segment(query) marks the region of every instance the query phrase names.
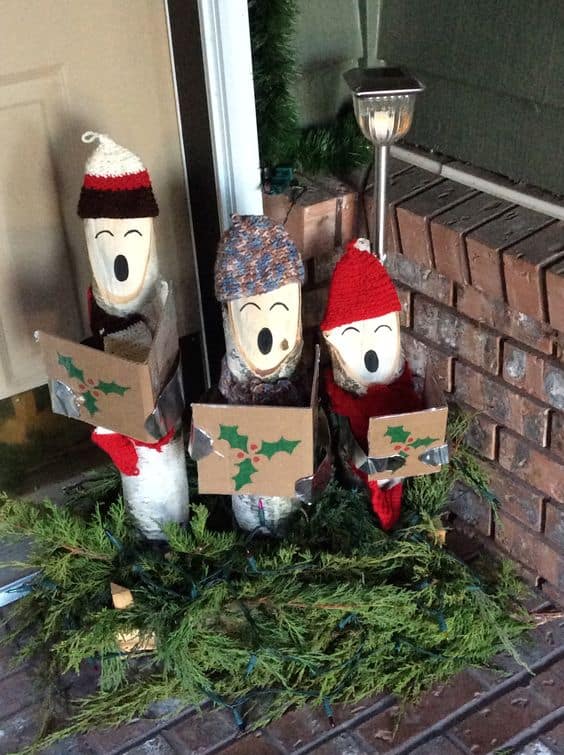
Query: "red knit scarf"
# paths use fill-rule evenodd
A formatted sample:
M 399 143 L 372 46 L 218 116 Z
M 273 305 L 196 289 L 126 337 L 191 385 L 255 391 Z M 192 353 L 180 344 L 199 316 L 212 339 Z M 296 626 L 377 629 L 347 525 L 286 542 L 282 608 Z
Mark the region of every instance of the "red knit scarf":
M 137 447 L 144 447 L 150 448 L 160 453 L 166 445 L 172 441 L 175 435 L 175 429 L 173 428 L 162 438 L 154 443 L 149 443 L 133 439 L 125 435 L 118 433 L 98 433 L 95 428 L 91 436 L 92 441 L 108 454 L 120 472 L 128 476 L 135 476 L 139 475 Z
M 402 374 L 392 383 L 387 385 L 373 385 L 363 397 L 349 393 L 335 383 L 331 369 L 325 372 L 325 387 L 332 409 L 335 413 L 348 418 L 354 437 L 366 453 L 369 418 L 374 417 L 416 411 L 422 408 L 422 403 L 413 386 L 411 371 L 406 361 Z M 401 508 L 402 486 L 401 482 L 387 489 L 380 488 L 377 481 L 369 481 L 367 473 L 357 470 L 359 475 L 367 485 L 373 510 L 378 517 L 384 530 L 389 530 L 399 519 Z
M 411 371 L 406 361 L 402 374 L 393 382 L 389 384 L 374 385 L 369 388 L 366 394 L 358 396 L 347 391 L 340 387 L 335 381 L 331 370 L 325 371 L 325 387 L 333 411 L 337 414 L 348 418 L 355 438 L 364 451 L 367 452 L 367 438 L 369 419 L 373 417 L 416 411 L 421 409 L 421 401 L 413 386 Z

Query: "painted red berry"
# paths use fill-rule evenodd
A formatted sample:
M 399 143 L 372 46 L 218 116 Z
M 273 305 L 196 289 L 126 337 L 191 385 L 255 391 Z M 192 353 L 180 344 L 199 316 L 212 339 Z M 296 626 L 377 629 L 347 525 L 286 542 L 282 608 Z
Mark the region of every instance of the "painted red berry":
M 412 443 L 414 439 L 413 437 L 409 437 L 407 442 L 410 443 Z
M 80 391 L 84 391 L 86 390 L 86 386 L 82 383 L 80 384 L 79 385 L 79 389 Z
M 240 451 L 239 453 L 238 451 L 237 458 L 242 458 L 246 455 L 244 453 Z
M 258 448 L 257 444 L 251 444 L 250 446 L 251 450 L 256 450 Z
M 394 450 L 398 451 L 402 449 L 401 445 L 396 445 L 395 447 L 394 445 Z
M 255 462 L 255 463 L 261 460 L 260 459 L 258 456 L 254 456 L 256 457 L 253 457 L 253 462 Z
M 94 384 L 94 380 L 89 378 L 88 380 L 87 378 L 87 381 L 89 385 L 93 385 Z
M 100 395 L 99 391 L 95 390 L 93 392 L 94 397 L 99 397 Z

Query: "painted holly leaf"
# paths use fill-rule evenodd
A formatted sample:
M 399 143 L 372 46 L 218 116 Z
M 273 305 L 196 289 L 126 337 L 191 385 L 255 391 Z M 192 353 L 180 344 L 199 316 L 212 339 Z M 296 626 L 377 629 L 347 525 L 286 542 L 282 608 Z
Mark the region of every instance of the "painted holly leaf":
M 234 480 L 236 490 L 240 490 L 243 486 L 252 482 L 252 475 L 258 471 L 256 467 L 252 463 L 251 459 L 247 458 L 240 462 L 235 463 L 240 468 L 236 475 L 231 478 Z
M 296 447 L 300 444 L 301 440 L 288 440 L 282 436 L 279 440 L 272 442 L 262 441 L 261 447 L 257 452 L 257 454 L 266 456 L 270 460 L 276 453 L 283 452 L 290 454 L 292 454 Z
M 385 432 L 384 437 L 389 437 L 391 443 L 405 443 L 410 436 L 410 432 L 404 429 L 403 425 L 398 426 L 388 426 L 386 433 Z
M 422 447 L 426 447 L 430 445 L 434 442 L 438 440 L 438 438 L 433 438 L 429 437 L 415 439 L 410 445 L 414 449 Z
M 248 436 L 240 434 L 238 431 L 238 425 L 220 425 L 220 432 L 218 438 L 220 440 L 224 440 L 234 449 L 239 449 L 245 452 L 248 452 Z
M 99 390 L 106 395 L 111 394 L 117 394 L 123 396 L 126 391 L 129 390 L 129 387 L 123 386 L 113 381 L 109 382 L 99 381 L 95 388 Z
M 90 391 L 87 391 L 82 394 L 84 401 L 84 405 L 88 412 L 92 415 L 99 411 L 96 399 Z
M 83 382 L 85 381 L 84 375 L 84 371 L 76 366 L 72 357 L 63 355 L 58 352 L 58 363 L 64 367 L 68 374 L 72 378 L 76 378 Z

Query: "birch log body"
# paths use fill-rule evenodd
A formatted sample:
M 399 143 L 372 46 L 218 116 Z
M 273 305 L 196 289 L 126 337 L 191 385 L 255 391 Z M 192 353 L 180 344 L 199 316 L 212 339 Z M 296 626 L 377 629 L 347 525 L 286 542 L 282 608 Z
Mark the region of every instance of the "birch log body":
M 161 526 L 170 522 L 185 523 L 189 516 L 189 494 L 183 438 L 180 431 L 177 436 L 157 448 L 138 444 L 132 438 L 127 441 L 135 447 L 137 461 L 136 474 L 126 474 L 120 470 L 124 500 L 139 529 L 148 539 L 159 540 L 166 539 Z M 153 273 L 145 300 L 139 300 L 140 305 L 139 312 L 144 319 L 135 325 L 105 336 L 103 342 L 105 351 L 135 361 L 141 361 L 147 357 L 168 293 L 168 284 L 160 279 L 153 285 Z M 127 316 L 128 312 L 101 298 L 98 292 L 94 291 L 96 301 L 103 311 L 114 316 Z M 102 435 L 112 432 L 101 428 L 96 428 L 95 435 Z
M 231 226 L 223 235 L 218 248 L 215 266 L 215 290 L 218 301 L 222 303 L 226 349 L 226 364 L 233 378 L 243 388 L 251 382 L 261 381 L 265 388 L 263 392 L 249 390 L 248 401 L 240 400 L 245 391 L 221 391 L 229 403 L 272 404 L 285 405 L 282 400 L 268 400 L 268 385 L 291 377 L 299 360 L 303 345 L 301 311 L 301 285 L 305 278 L 303 263 L 296 247 L 284 227 L 263 215 L 233 215 Z M 292 498 L 232 495 L 232 504 L 235 517 L 242 530 L 251 531 L 261 527 L 264 518 L 264 533 L 279 534 L 292 511 L 301 504 Z
M 158 450 L 143 446 L 137 446 L 139 475 L 121 475 L 124 498 L 128 509 L 135 520 L 139 529 L 148 539 L 159 540 L 165 539 L 161 526 L 169 522 L 183 523 L 188 520 L 189 491 L 188 486 L 183 438 L 182 433 Z
M 296 511 L 300 508 L 301 504 L 298 498 L 254 496 L 248 495 L 232 495 L 232 502 L 233 512 L 238 525 L 242 530 L 250 532 L 258 529 L 261 534 L 273 534 L 280 537 L 285 534 L 289 518 Z M 262 517 L 260 512 L 262 501 Z

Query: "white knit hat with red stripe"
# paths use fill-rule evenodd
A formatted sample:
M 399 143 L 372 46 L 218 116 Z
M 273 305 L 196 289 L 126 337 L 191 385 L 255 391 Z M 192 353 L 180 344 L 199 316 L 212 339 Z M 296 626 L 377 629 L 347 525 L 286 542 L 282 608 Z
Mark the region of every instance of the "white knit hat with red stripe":
M 82 142 L 87 143 L 99 142 L 94 151 L 86 161 L 84 181 L 78 206 L 78 215 L 83 218 L 95 218 L 99 217 L 118 218 L 155 217 L 159 211 L 153 193 L 149 174 L 139 157 L 104 134 L 89 131 L 82 134 Z

